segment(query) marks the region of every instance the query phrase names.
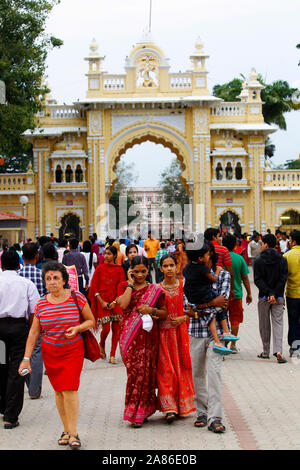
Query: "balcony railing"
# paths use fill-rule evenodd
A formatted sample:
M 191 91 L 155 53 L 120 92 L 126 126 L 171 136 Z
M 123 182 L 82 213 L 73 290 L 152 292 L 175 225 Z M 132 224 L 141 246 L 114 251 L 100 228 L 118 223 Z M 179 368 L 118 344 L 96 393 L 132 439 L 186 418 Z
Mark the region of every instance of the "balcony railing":
M 78 109 L 71 105 L 51 105 L 50 108 L 50 117 L 53 119 L 77 119 L 83 117 L 82 115 L 82 111 Z
M 269 170 L 265 170 L 264 185 L 265 189 L 269 189 L 273 188 L 280 189 L 300 189 L 300 170 L 271 170 L 267 169 Z
M 242 116 L 246 115 L 247 111 L 246 105 L 245 103 L 231 102 L 227 102 L 221 104 L 215 105 L 210 108 L 212 117 L 213 116 Z
M 33 174 L 21 173 L 17 174 L 4 173 L 0 175 L 0 191 L 3 192 L 10 192 L 10 193 L 14 192 L 21 193 L 25 194 L 29 192 L 33 192 L 34 185 L 34 181 Z
M 116 90 L 116 91 L 125 89 L 125 76 L 119 75 L 106 75 L 104 79 L 103 84 L 104 90 Z
M 192 78 L 190 74 L 184 73 L 173 73 L 175 74 L 170 74 L 170 88 L 173 89 L 190 89 L 192 86 Z

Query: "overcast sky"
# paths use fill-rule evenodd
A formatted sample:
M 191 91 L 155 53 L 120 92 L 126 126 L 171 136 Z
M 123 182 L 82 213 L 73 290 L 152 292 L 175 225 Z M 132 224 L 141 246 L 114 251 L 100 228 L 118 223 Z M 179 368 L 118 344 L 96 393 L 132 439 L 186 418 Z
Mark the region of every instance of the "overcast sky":
M 295 48 L 300 41 L 299 19 L 300 15 L 300 0 L 192 0 L 152 0 L 152 18 L 151 22 L 153 39 L 162 48 L 169 59 L 172 72 L 184 71 L 191 68 L 189 57 L 193 52 L 196 39 L 199 35 L 204 43 L 205 50 L 210 56 L 207 62 L 209 91 L 218 83 L 224 83 L 241 74 L 248 75 L 253 66 L 269 83 L 280 79 L 288 81 L 290 85 L 300 87 L 300 52 Z M 61 4 L 54 8 L 48 21 L 48 32 L 64 41 L 64 45 L 58 50 L 51 51 L 48 58 L 48 82 L 53 96 L 59 104 L 68 103 L 84 98 L 87 88 L 87 63 L 83 58 L 88 56 L 90 43 L 94 37 L 99 45 L 99 52 L 106 57 L 102 67 L 109 73 L 124 73 L 124 61 L 134 44 L 142 38 L 143 29 L 148 28 L 150 0 L 61 0 Z M 126 154 L 126 161 L 134 162 L 139 178 L 135 185 L 146 186 L 155 186 L 161 172 L 169 163 L 172 155 L 169 150 L 148 142 L 129 150 Z M 279 164 L 290 158 L 298 158 L 300 153 L 300 111 L 285 114 L 288 130 L 272 134 L 271 138 L 276 147 L 276 154 L 272 162 Z

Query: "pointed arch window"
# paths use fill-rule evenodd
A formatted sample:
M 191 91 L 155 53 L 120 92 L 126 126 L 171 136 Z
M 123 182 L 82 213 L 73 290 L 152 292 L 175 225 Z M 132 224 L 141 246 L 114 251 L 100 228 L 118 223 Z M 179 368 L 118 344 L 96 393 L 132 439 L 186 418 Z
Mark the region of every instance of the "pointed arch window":
M 241 180 L 243 177 L 243 170 L 242 166 L 240 162 L 238 162 L 235 168 L 235 177 L 237 180 Z
M 66 183 L 69 183 L 73 181 L 73 171 L 71 167 L 71 165 L 67 165 L 65 173 L 65 179 Z
M 231 180 L 233 177 L 233 171 L 232 166 L 230 162 L 228 162 L 225 169 L 226 179 Z
M 56 183 L 61 183 L 62 181 L 63 172 L 61 168 L 61 165 L 57 165 L 55 172 L 55 179 Z
M 222 165 L 220 162 L 217 164 L 216 171 L 216 179 L 218 180 L 222 180 L 223 176 L 223 170 Z
M 75 182 L 78 182 L 79 183 L 83 181 L 83 172 L 80 164 L 79 163 L 76 167 L 75 176 Z

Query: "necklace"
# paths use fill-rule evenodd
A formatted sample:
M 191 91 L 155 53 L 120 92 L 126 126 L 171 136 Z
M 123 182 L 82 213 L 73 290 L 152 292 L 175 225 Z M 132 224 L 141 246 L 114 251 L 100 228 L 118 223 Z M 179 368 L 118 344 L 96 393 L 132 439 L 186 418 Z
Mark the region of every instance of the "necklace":
M 179 283 L 177 279 L 174 284 L 171 286 L 167 286 L 165 282 L 165 279 L 162 283 L 163 287 L 164 287 L 169 290 L 173 290 L 177 288 L 179 285 Z
M 135 286 L 137 285 L 135 284 L 133 284 L 135 290 L 138 290 L 143 288 L 147 286 L 148 286 L 149 283 L 147 282 L 142 285 Z

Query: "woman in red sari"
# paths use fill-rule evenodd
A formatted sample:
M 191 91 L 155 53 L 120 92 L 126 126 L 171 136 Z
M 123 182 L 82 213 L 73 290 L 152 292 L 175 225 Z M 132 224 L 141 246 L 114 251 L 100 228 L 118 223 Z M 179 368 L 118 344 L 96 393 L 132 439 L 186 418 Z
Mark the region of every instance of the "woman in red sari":
M 168 311 L 168 315 L 167 319 L 159 323 L 159 349 L 157 371 L 158 401 L 158 408 L 166 414 L 167 423 L 172 423 L 177 416 L 184 416 L 196 410 L 194 402 L 194 391 L 192 373 L 192 367 L 189 349 L 188 320 L 189 317 L 185 314 L 183 302 L 183 281 L 176 278 L 176 257 L 170 254 L 161 257 L 161 270 L 164 275 L 164 279 L 160 285 L 165 293 L 166 299 L 166 307 Z
M 89 297 L 91 304 L 91 309 L 97 322 L 100 321 L 102 328 L 100 338 L 100 353 L 102 359 L 106 359 L 105 346 L 105 342 L 110 330 L 110 322 L 112 330 L 112 339 L 109 363 L 116 364 L 115 354 L 118 343 L 120 330 L 120 321 L 122 318 L 122 312 L 119 306 L 114 302 L 117 296 L 117 291 L 118 285 L 126 280 L 123 268 L 115 263 L 117 255 L 117 249 L 111 246 L 106 248 L 104 255 L 104 263 L 97 267 L 92 278 L 89 290 Z
M 164 306 L 164 295 L 160 287 L 153 284 L 149 284 L 146 280 L 148 273 L 148 258 L 137 256 L 131 261 L 131 268 L 128 272 L 128 282 L 122 283 L 119 288 L 117 301 L 123 311 L 123 315 L 119 345 L 122 358 L 127 370 L 127 381 L 125 402 L 124 419 L 130 421 L 134 427 L 141 427 L 144 421 L 156 411 L 156 397 L 155 393 L 158 340 L 157 319 L 163 319 L 167 317 L 167 312 Z

